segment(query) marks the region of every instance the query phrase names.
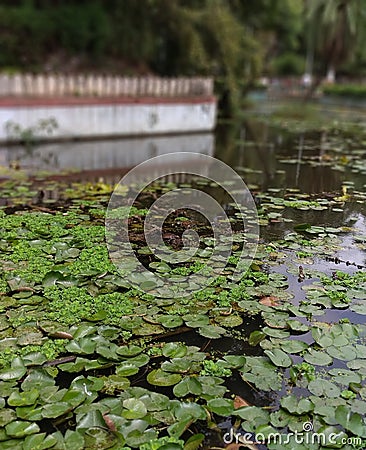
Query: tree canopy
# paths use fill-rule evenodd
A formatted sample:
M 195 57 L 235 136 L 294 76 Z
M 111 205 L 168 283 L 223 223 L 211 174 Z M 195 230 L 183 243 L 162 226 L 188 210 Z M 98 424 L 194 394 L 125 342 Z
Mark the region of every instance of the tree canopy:
M 363 74 L 366 70 L 366 47 L 365 42 L 366 4 L 364 0 L 107 0 L 2 0 L 0 6 L 0 71 L 98 71 L 130 74 L 149 73 L 166 76 L 214 75 L 223 91 L 249 87 L 261 75 L 300 75 L 304 73 L 306 54 L 313 50 L 315 57 L 314 69 L 324 73 L 331 67 L 353 74 Z

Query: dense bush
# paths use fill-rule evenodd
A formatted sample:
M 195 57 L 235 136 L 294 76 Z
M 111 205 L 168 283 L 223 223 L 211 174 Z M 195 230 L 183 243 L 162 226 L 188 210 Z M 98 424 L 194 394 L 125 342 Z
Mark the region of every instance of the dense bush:
M 298 75 L 298 76 L 303 74 L 305 69 L 305 62 L 304 57 L 294 53 L 287 52 L 273 59 L 271 66 L 274 75 Z
M 366 98 L 366 85 L 348 84 L 343 84 L 337 85 L 336 83 L 335 85 L 331 85 L 323 87 L 323 92 L 324 94 L 340 96 L 344 96 L 356 98 Z

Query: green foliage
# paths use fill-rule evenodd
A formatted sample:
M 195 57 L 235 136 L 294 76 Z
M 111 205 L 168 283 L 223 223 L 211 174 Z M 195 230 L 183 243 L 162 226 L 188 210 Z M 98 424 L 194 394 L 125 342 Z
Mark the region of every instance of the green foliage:
M 112 272 L 116 271 L 114 265 L 110 262 L 107 248 L 103 245 L 94 245 L 93 247 L 87 248 L 82 249 L 79 256 L 70 268 L 70 273 L 75 274 L 89 273 L 92 272 L 99 273 L 101 274 L 108 271 Z
M 106 324 L 119 324 L 120 318 L 133 312 L 134 304 L 131 300 L 131 292 L 121 293 L 102 294 L 94 297 L 88 293 L 85 288 L 73 287 L 63 288 L 56 286 L 45 287 L 44 295 L 50 300 L 48 307 L 49 312 L 45 313 L 45 318 L 56 321 L 62 324 L 69 325 L 77 323 L 83 319 L 92 317 L 95 314 L 103 311 Z
M 290 368 L 290 376 L 291 380 L 295 385 L 298 380 L 302 378 L 302 377 L 308 380 L 309 382 L 315 380 L 315 367 L 305 362 L 302 362 L 302 363 L 294 365 Z
M 312 48 L 318 58 L 317 65 L 318 71 L 322 73 L 331 68 L 336 70 L 343 64 L 350 60 L 354 56 L 359 48 L 364 47 L 364 37 L 363 29 L 365 26 L 365 2 L 358 0 L 350 0 L 345 2 L 341 0 L 310 0 L 306 6 L 306 12 L 308 32 L 307 36 L 309 48 Z
M 123 0 L 81 2 L 73 0 L 54 4 L 28 1 L 0 6 L 0 46 L 3 50 L 0 57 L 0 66 L 39 71 L 44 64 L 53 66 L 56 71 L 64 70 L 62 62 L 72 59 L 83 70 L 101 64 L 113 71 L 137 71 L 153 72 L 164 76 L 213 74 L 217 80 L 218 94 L 230 93 L 228 100 L 231 106 L 238 104 L 239 97 L 259 75 L 267 43 L 262 39 L 258 39 L 251 25 L 258 10 L 254 6 L 247 7 L 222 0 L 213 0 L 205 2 L 185 2 L 181 0 Z M 287 19 L 298 17 L 290 3 L 284 9 L 280 8 L 277 14 L 286 14 Z M 22 130 L 24 139 L 29 137 L 29 130 Z M 267 12 L 262 21 L 267 20 L 271 13 Z M 277 25 L 271 24 L 272 30 Z
M 51 118 L 40 119 L 34 126 L 23 129 L 18 123 L 8 120 L 5 124 L 5 130 L 9 138 L 11 138 L 21 142 L 28 148 L 32 148 L 36 143 L 39 138 L 46 135 L 51 136 L 56 129 L 58 128 L 58 124 L 55 118 L 51 117 Z
M 274 75 L 295 75 L 299 76 L 303 74 L 305 67 L 305 61 L 303 57 L 295 53 L 286 52 L 273 59 L 271 65 Z
M 184 441 L 180 439 L 178 439 L 174 437 L 163 437 L 161 438 L 152 440 L 151 442 L 144 444 L 141 446 L 141 450 L 158 450 L 161 448 L 170 449 L 177 449 L 182 448 L 183 450 Z
M 323 86 L 323 93 L 328 95 L 332 95 L 342 97 L 349 97 L 357 99 L 362 99 L 366 98 L 366 88 L 364 85 L 350 84 L 337 84 L 333 85 Z
M 94 58 L 100 56 L 106 50 L 109 43 L 109 18 L 100 1 L 89 2 L 87 7 L 81 2 L 70 2 L 66 4 L 60 4 L 56 7 L 50 4 L 44 4 L 40 7 L 35 6 L 33 2 L 25 1 L 17 5 L 2 6 L 0 10 L 0 26 L 2 31 L 0 35 L 0 47 L 5 50 L 1 53 L 0 64 L 37 67 L 43 57 L 58 49 L 61 43 L 62 48 L 71 53 L 85 52 Z
M 208 376 L 226 377 L 231 375 L 232 374 L 231 370 L 220 365 L 211 360 L 207 360 L 203 361 L 203 368 L 200 373 L 200 375 L 205 376 L 210 375 Z

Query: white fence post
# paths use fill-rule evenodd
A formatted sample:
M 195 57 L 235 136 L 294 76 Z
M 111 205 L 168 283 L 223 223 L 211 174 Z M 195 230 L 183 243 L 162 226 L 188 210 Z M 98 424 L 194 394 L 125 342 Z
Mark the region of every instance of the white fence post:
M 184 96 L 213 95 L 214 87 L 214 83 L 213 78 L 206 77 L 198 78 L 199 77 L 191 78 L 184 77 L 176 78 L 164 78 L 151 76 L 139 77 L 123 77 L 115 75 L 99 75 L 87 74 L 89 75 L 41 74 L 34 75 L 29 74 L 16 74 L 14 75 L 0 74 L 0 96 L 10 95 L 39 96 L 64 96 L 70 95 L 93 96 L 156 96 L 165 97 Z
M 11 93 L 10 78 L 7 74 L 5 74 L 0 76 L 0 95 L 4 95 L 2 96 L 8 95 Z
M 138 79 L 135 77 L 130 79 L 131 84 L 130 85 L 129 95 L 136 96 L 138 93 Z
M 22 77 L 19 75 L 15 75 L 13 78 L 13 94 L 16 95 L 22 95 Z
M 95 82 L 96 80 L 96 88 L 97 96 L 101 97 L 102 96 L 103 96 L 104 81 L 104 77 L 99 75 L 98 77 L 97 75 Z

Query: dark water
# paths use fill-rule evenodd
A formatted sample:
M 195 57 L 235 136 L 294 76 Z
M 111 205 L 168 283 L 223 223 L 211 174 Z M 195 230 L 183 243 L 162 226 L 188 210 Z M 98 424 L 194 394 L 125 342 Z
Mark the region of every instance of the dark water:
M 254 119 L 248 119 L 236 125 L 222 125 L 217 128 L 215 156 L 240 172 L 240 168 L 245 168 L 242 173 L 247 184 L 257 185 L 261 191 L 270 188 L 296 188 L 305 193 L 322 193 L 339 191 L 344 181 L 349 180 L 349 173 L 335 170 L 329 165 L 311 166 L 303 163 L 305 158 L 311 158 L 315 160 L 323 154 L 325 150 L 324 138 L 328 135 L 323 131 L 302 132 L 292 132 L 274 127 Z M 358 187 L 362 187 L 366 177 L 352 174 L 352 179 Z M 280 162 L 286 159 L 291 159 L 291 164 Z

